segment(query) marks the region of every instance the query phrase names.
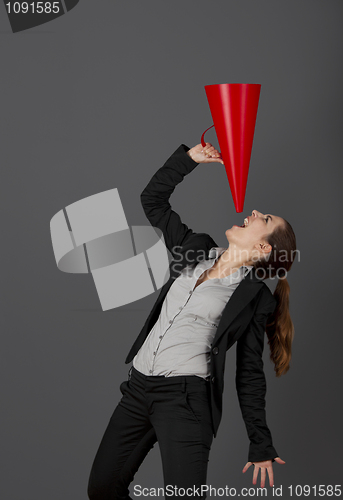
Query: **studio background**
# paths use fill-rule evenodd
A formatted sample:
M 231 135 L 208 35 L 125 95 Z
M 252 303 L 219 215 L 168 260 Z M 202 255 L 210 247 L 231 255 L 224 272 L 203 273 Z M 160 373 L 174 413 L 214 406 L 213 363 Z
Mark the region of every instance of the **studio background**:
M 1 495 L 5 500 L 86 500 L 88 476 L 96 451 L 111 415 L 121 396 L 119 386 L 131 367 L 123 362 L 159 293 L 103 313 L 91 275 L 66 274 L 57 269 L 51 243 L 49 223 L 54 214 L 72 202 L 117 187 L 129 225 L 147 225 L 139 195 L 152 176 L 182 142 L 191 147 L 200 142 L 201 133 L 213 123 L 203 86 L 218 83 L 258 83 L 262 85 L 243 214 L 236 214 L 224 166 L 218 163 L 199 165 L 177 188 L 169 201 L 185 223 L 195 231 L 209 233 L 220 246 L 227 246 L 225 231 L 234 224 L 240 224 L 253 209 L 282 216 L 292 223 L 301 257 L 289 273 L 291 315 L 296 328 L 290 372 L 276 379 L 265 335 L 264 365 L 267 381 L 267 419 L 276 449 L 286 465 L 273 464 L 276 487 L 283 485 L 283 498 L 290 498 L 287 488 L 291 485 L 340 485 L 342 468 L 341 442 L 342 330 L 339 316 L 342 298 L 340 264 L 341 257 L 342 113 L 342 1 L 301 0 L 179 1 L 170 2 L 131 0 L 125 2 L 81 0 L 71 12 L 45 25 L 15 34 L 11 32 L 4 5 L 0 5 L 2 217 L 1 379 L 2 383 Z M 243 475 L 249 444 L 234 385 L 236 345 L 227 352 L 223 418 L 209 458 L 208 483 L 214 487 L 252 487 L 253 466 Z M 157 443 L 139 470 L 131 486 L 163 487 L 162 467 Z M 213 128 L 205 139 L 218 146 Z

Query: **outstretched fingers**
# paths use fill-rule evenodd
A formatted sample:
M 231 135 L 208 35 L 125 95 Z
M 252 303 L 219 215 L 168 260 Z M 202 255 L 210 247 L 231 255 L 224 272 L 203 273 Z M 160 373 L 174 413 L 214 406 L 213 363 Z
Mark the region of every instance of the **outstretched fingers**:
M 247 462 L 242 471 L 244 474 L 248 470 L 251 465 L 254 465 L 253 482 L 254 486 L 257 482 L 259 470 L 261 470 L 261 487 L 264 488 L 266 481 L 266 470 L 268 473 L 270 487 L 274 486 L 274 479 L 272 461 L 267 459 L 266 461 L 254 462 Z M 275 457 L 274 459 L 277 463 L 282 464 L 286 463 L 279 457 Z

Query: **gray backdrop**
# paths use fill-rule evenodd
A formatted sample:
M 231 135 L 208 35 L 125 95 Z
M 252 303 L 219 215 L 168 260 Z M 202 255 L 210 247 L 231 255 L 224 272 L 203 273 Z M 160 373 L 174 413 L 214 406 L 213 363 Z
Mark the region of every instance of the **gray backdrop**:
M 51 245 L 49 222 L 54 214 L 74 201 L 117 187 L 130 225 L 147 224 L 139 196 L 149 179 L 182 142 L 190 147 L 199 143 L 202 132 L 213 123 L 203 85 L 218 83 L 262 83 L 261 94 L 243 215 L 236 215 L 224 167 L 220 164 L 199 165 L 176 190 L 171 199 L 172 206 L 194 231 L 210 233 L 220 246 L 226 246 L 225 230 L 241 222 L 253 209 L 282 216 L 292 222 L 301 256 L 289 275 L 291 312 L 295 327 L 291 371 L 279 379 L 275 378 L 266 342 L 264 356 L 267 385 L 267 419 L 276 448 L 285 465 L 274 464 L 275 486 L 283 485 L 283 498 L 289 498 L 289 485 L 339 485 L 342 475 L 341 433 L 342 333 L 339 310 L 342 297 L 340 279 L 342 207 L 340 196 L 342 177 L 342 2 L 310 0 L 170 1 L 81 1 L 70 13 L 44 25 L 13 35 L 4 8 L 0 5 L 2 216 L 2 333 L 1 362 L 2 378 L 1 497 L 7 500 L 85 500 L 89 471 L 106 425 L 121 395 L 118 388 L 131 367 L 123 362 L 159 293 L 117 309 L 102 312 L 91 275 L 64 274 L 57 269 Z M 249 445 L 234 386 L 235 347 L 227 353 L 223 419 L 211 451 L 207 482 L 214 487 L 252 487 L 253 466 L 243 475 Z M 132 483 L 148 487 L 164 486 L 158 445 L 154 446 Z M 207 133 L 206 140 L 217 145 L 214 129 Z M 188 189 L 192 188 L 192 205 L 186 203 Z

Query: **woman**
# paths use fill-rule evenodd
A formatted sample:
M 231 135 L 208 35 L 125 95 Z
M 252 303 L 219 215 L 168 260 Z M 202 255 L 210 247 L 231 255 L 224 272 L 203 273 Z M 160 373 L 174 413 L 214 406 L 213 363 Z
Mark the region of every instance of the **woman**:
M 236 342 L 237 346 L 236 386 L 240 407 L 250 441 L 248 458 L 243 473 L 254 463 L 253 485 L 261 469 L 261 487 L 265 486 L 267 470 L 270 487 L 274 485 L 272 462 L 285 463 L 278 455 L 273 445 L 265 414 L 266 385 L 262 357 L 265 330 L 277 376 L 288 372 L 294 331 L 288 308 L 289 285 L 285 277 L 292 264 L 296 247 L 294 232 L 287 221 L 274 215 L 266 215 L 254 210 L 241 226 L 234 226 L 225 232 L 229 247 L 219 247 L 208 234 L 193 232 L 170 207 L 169 199 L 177 184 L 200 163 L 223 162 L 221 155 L 209 142 L 204 149 L 200 144 L 190 149 L 182 144 L 155 174 L 141 194 L 143 208 L 151 224 L 162 231 L 165 244 L 171 253 L 170 278 L 164 285 L 152 310 L 126 359 L 126 363 L 133 362 L 128 379 L 121 384 L 122 397 L 111 418 L 93 462 L 88 485 L 88 495 L 91 500 L 130 499 L 128 487 L 140 465 L 151 448 L 158 441 L 162 460 L 166 497 L 180 496 L 206 498 L 206 482 L 208 459 L 212 441 L 216 436 L 221 418 L 225 360 L 226 351 Z M 273 296 L 263 279 L 276 276 L 279 280 Z M 189 199 L 194 198 L 190 188 Z

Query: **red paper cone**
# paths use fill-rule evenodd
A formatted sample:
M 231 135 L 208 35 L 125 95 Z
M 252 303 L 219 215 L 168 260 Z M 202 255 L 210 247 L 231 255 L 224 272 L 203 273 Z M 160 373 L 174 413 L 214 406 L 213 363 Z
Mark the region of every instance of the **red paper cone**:
M 215 85 L 207 85 L 205 88 L 219 144 L 236 210 L 238 214 L 243 211 L 244 202 L 251 154 L 261 86 L 261 84 L 217 84 Z M 205 131 L 201 139 L 202 145 L 205 146 L 204 137 Z

